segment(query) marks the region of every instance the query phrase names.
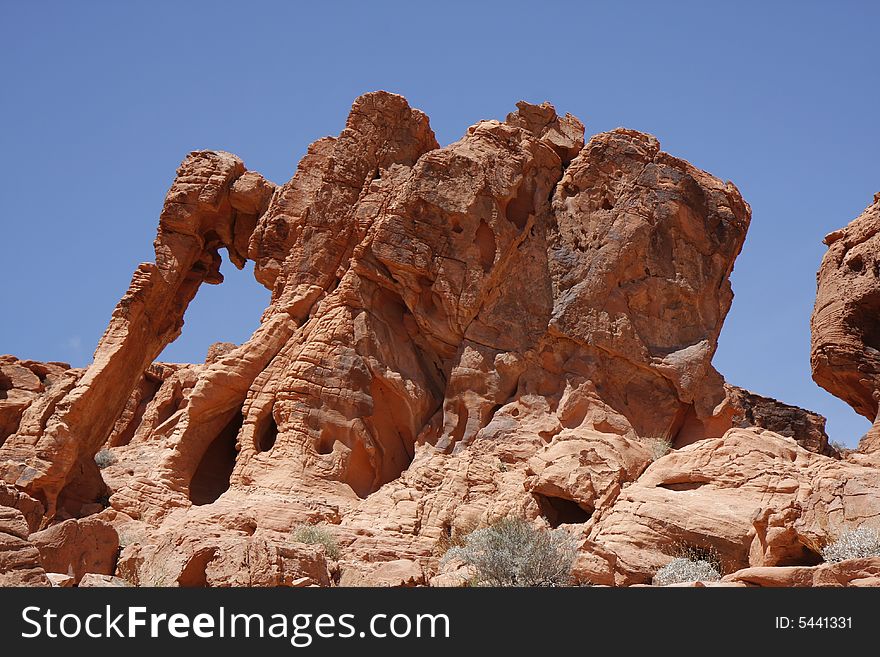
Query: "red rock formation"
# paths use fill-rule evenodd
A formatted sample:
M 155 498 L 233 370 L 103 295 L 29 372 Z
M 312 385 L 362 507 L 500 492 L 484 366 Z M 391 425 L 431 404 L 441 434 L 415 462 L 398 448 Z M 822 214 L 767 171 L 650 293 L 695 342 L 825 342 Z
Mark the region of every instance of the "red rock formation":
M 140 265 L 127 292 L 114 310 L 112 319 L 96 350 L 93 362 L 76 384 L 40 422 L 36 432 L 17 432 L 2 445 L 6 464 L 0 463 L 0 475 L 45 503 L 49 518 L 54 517 L 59 501 L 63 504 L 65 488 L 89 487 L 99 475 L 92 459 L 110 432 L 144 370 L 181 331 L 185 309 L 202 282 L 220 283 L 218 248 L 226 247 L 231 260 L 241 268 L 245 259 L 239 250 L 250 236 L 256 216 L 268 202 L 273 187 L 260 179 L 245 178 L 246 185 L 239 182 L 245 175 L 244 165 L 235 157 L 225 153 L 203 151 L 190 154 L 178 170 L 178 175 L 166 198 L 155 243 L 156 263 Z M 76 513 L 78 508 L 65 510 Z
M 38 549 L 42 566 L 48 572 L 68 574 L 74 577 L 74 583 L 78 583 L 86 573 L 109 575 L 114 574 L 119 548 L 118 534 L 111 524 L 94 516 L 79 520 L 71 519 L 30 535 L 27 539 Z
M 811 567 L 798 566 L 782 567 L 754 567 L 737 571 L 723 578 L 727 582 L 740 582 L 749 586 L 770 587 L 810 587 L 814 586 L 831 587 L 849 586 L 862 587 L 868 586 L 873 587 L 880 586 L 880 558 L 873 558 L 848 560 L 843 562 L 823 564 Z
M 0 506 L 0 586 L 51 586 L 40 560 L 40 555 L 36 548 L 27 540 L 29 528 L 21 511 L 12 507 Z
M 749 224 L 749 209 L 734 186 L 665 153 L 652 136 L 622 128 L 584 140 L 582 123 L 548 105 L 522 104 L 503 121 L 479 121 L 461 140 L 440 149 L 425 117 L 399 97 L 379 91 L 357 99 L 340 136 L 314 142 L 291 180 L 278 188 L 225 152 L 191 153 L 181 165 L 160 216 L 155 263 L 140 265 L 87 370 L 0 359 L 0 471 L 14 582 L 71 584 L 59 576 L 70 572 L 81 585 L 107 584 L 112 574 L 134 584 L 181 586 L 423 585 L 455 583 L 456 572 L 439 572 L 437 549 L 452 532 L 514 514 L 577 533 L 582 543 L 575 573 L 580 580 L 620 585 L 649 582 L 674 543 L 684 541 L 715 548 L 732 568 L 811 566 L 821 545 L 842 528 L 878 519 L 874 504 L 880 497 L 872 465 L 831 459 L 820 416 L 726 385 L 710 363 L 732 298 L 729 277 Z M 184 312 L 202 282 L 219 283 L 220 247 L 238 267 L 253 259 L 256 278 L 273 293 L 259 328 L 243 345 L 213 345 L 203 364 L 173 365 L 153 361 L 182 330 Z M 342 550 L 338 562 L 323 547 L 293 542 L 290 530 L 299 523 L 320 523 Z
M 857 412 L 875 423 L 868 437 L 859 448 L 864 453 L 880 453 L 880 426 L 877 422 L 880 393 L 880 261 L 877 256 L 880 243 L 880 192 L 863 213 L 844 228 L 830 233 L 823 239 L 829 248 L 823 259 L 818 275 L 818 292 L 811 322 L 811 362 L 814 380 L 825 389 L 848 403 Z

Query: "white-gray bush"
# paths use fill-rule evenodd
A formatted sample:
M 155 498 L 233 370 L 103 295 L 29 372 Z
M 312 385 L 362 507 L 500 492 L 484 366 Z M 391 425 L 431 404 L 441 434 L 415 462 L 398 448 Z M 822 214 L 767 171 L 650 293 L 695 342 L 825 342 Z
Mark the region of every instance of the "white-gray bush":
M 99 469 L 103 469 L 116 462 L 116 458 L 114 454 L 107 449 L 102 449 L 95 455 L 94 460 Z
M 682 556 L 675 558 L 668 564 L 658 570 L 653 579 L 653 585 L 662 586 L 677 583 L 699 581 L 716 581 L 721 579 L 721 573 L 717 564 L 711 560 Z
M 484 586 L 565 586 L 571 583 L 571 572 L 577 549 L 577 541 L 564 529 L 549 530 L 536 528 L 522 518 L 507 518 L 486 528 L 476 530 L 466 535 L 462 540 L 462 545 L 450 548 L 441 560 L 441 565 L 453 560 L 458 560 L 472 567 L 475 574 L 475 583 Z
M 652 460 L 656 460 L 668 454 L 672 449 L 672 444 L 670 440 L 663 438 L 651 438 L 646 441 L 646 445 L 651 453 Z
M 308 544 L 316 544 L 323 545 L 328 557 L 335 560 L 339 558 L 340 552 L 335 540 L 328 530 L 320 527 L 307 525 L 297 525 L 292 532 L 292 539 L 296 542 Z
M 850 559 L 874 557 L 880 556 L 880 532 L 874 528 L 866 527 L 860 527 L 843 532 L 835 541 L 827 545 L 822 551 L 822 555 L 825 561 L 834 563 Z

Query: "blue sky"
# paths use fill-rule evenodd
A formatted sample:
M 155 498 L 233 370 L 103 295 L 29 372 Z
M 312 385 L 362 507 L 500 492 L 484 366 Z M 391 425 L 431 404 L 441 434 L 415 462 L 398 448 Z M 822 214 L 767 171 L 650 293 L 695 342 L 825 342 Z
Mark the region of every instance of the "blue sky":
M 812 382 L 809 371 L 809 323 L 824 235 L 856 217 L 880 188 L 880 50 L 877 39 L 880 5 L 872 2 L 450 2 L 426 4 L 410 2 L 0 2 L 0 121 L 0 184 L 2 228 L 0 353 L 85 365 L 137 263 L 150 260 L 158 213 L 176 167 L 188 150 L 206 148 L 229 150 L 275 182 L 287 181 L 311 140 L 340 131 L 352 100 L 365 91 L 384 89 L 400 93 L 429 115 L 440 144 L 452 142 L 480 118 L 503 118 L 519 99 L 550 102 L 584 120 L 589 135 L 623 125 L 657 135 L 664 149 L 738 185 L 753 210 L 752 228 L 732 278 L 736 296 L 714 363 L 730 382 L 826 414 L 830 437 L 853 445 L 869 424 Z M 225 284 L 203 287 L 187 313 L 183 335 L 162 354 L 165 360 L 201 361 L 210 342 L 243 342 L 256 327 L 269 295 L 250 275 L 224 263 Z

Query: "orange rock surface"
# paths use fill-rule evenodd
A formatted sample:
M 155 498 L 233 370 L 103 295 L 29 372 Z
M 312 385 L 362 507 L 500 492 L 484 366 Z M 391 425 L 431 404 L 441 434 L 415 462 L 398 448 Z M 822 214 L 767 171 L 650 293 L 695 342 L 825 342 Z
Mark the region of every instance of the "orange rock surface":
M 456 573 L 440 566 L 438 548 L 454 532 L 516 514 L 548 527 L 564 526 L 580 540 L 574 575 L 578 581 L 614 585 L 646 584 L 680 542 L 713 549 L 723 560 L 733 586 L 876 580 L 876 567 L 816 570 L 822 546 L 845 529 L 880 520 L 880 476 L 867 453 L 844 459 L 828 444 L 823 417 L 726 384 L 711 362 L 733 295 L 728 281 L 748 228 L 751 211 L 735 187 L 663 151 L 654 136 L 621 128 L 585 140 L 582 122 L 547 105 L 520 104 L 506 119 L 477 122 L 458 142 L 440 148 L 425 116 L 397 95 L 378 91 L 356 99 L 342 133 L 312 143 L 290 182 L 276 186 L 226 152 L 200 151 L 189 154 L 179 168 L 160 215 L 154 262 L 139 265 L 87 369 L 0 358 L 0 583 L 38 585 L 287 586 L 455 584 Z M 812 354 L 817 380 L 873 419 L 877 412 L 869 327 L 876 279 L 854 280 L 870 270 L 876 205 L 834 240 L 820 275 Z M 182 331 L 184 313 L 202 283 L 219 284 L 220 249 L 239 268 L 252 259 L 256 279 L 272 292 L 260 326 L 246 343 L 213 345 L 202 364 L 166 364 L 154 360 Z M 320 524 L 340 551 L 292 540 L 295 526 Z

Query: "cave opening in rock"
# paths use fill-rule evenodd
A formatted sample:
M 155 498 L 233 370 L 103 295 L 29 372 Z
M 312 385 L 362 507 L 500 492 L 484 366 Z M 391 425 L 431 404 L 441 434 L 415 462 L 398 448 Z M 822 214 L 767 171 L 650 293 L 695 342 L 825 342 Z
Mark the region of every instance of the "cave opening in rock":
M 210 561 L 217 555 L 217 548 L 208 548 L 196 552 L 190 559 L 181 572 L 177 579 L 178 586 L 189 588 L 203 588 L 208 586 L 207 579 L 207 567 Z
M 774 565 L 779 566 L 815 566 L 824 562 L 822 555 L 818 552 L 802 544 L 792 548 L 792 552 L 781 559 Z
M 484 273 L 488 273 L 493 266 L 496 254 L 496 241 L 492 230 L 482 218 L 476 231 L 474 240 L 478 250 L 481 266 Z
M 540 494 L 535 494 L 542 516 L 547 520 L 551 527 L 556 528 L 563 524 L 578 524 L 586 522 L 590 519 L 592 512 L 584 509 L 574 501 L 562 498 Z
M 257 429 L 255 440 L 255 447 L 258 452 L 266 452 L 271 450 L 277 440 L 278 430 L 277 424 L 271 411 L 263 422 L 262 426 Z
M 534 196 L 535 186 L 534 179 L 530 177 L 528 171 L 524 172 L 523 183 L 521 183 L 514 198 L 509 201 L 505 209 L 505 217 L 520 230 L 524 228 L 528 220 L 529 215 L 534 214 L 536 210 L 534 204 Z
M 243 420 L 242 413 L 238 411 L 210 444 L 201 459 L 190 482 L 189 491 L 189 498 L 194 505 L 202 505 L 214 503 L 229 487 L 231 474 L 234 468 L 237 454 L 236 445 L 237 436 Z

